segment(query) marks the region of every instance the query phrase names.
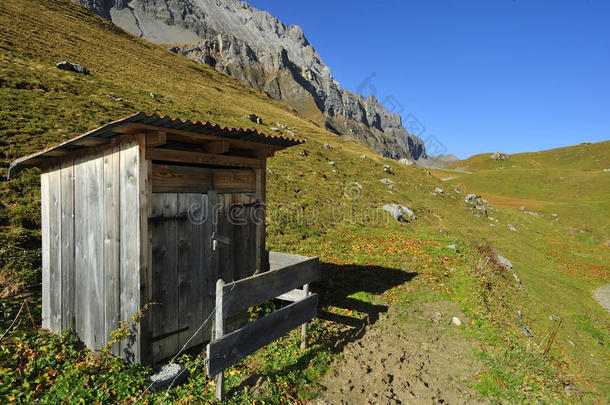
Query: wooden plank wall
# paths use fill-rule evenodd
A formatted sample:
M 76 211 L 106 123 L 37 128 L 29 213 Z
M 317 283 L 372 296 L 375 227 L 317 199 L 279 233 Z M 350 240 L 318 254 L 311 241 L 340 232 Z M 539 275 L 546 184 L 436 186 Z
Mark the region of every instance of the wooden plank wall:
M 141 169 L 147 170 L 138 140 L 131 138 L 127 144 L 112 146 L 72 160 L 65 160 L 42 171 L 41 184 L 43 263 L 43 326 L 55 332 L 72 328 L 87 346 L 96 349 L 108 344 L 111 332 L 119 327 L 119 320 L 128 320 L 140 309 L 142 292 L 147 293 L 146 285 L 140 286 L 141 274 L 147 274 L 147 249 L 140 250 L 142 233 L 148 230 L 142 227 L 142 211 L 146 209 L 145 197 L 150 191 L 146 183 L 147 173 L 142 176 Z M 111 351 L 133 361 L 140 361 L 140 349 L 137 345 L 138 335 L 135 340 L 114 345 Z

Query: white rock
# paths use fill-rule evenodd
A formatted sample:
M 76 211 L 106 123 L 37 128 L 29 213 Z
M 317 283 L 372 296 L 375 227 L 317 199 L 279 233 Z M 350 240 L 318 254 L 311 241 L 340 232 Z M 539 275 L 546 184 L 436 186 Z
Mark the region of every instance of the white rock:
M 459 318 L 455 317 L 453 317 L 452 320 L 452 324 L 454 324 L 454 325 L 459 327 L 460 325 L 461 327 L 461 322 Z
M 517 232 L 517 230 L 510 224 L 508 224 L 508 229 L 512 231 Z

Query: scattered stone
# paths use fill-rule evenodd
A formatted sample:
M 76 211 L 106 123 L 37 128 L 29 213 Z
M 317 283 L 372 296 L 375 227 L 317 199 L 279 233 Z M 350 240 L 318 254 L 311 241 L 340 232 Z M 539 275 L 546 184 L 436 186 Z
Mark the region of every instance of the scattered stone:
M 525 207 L 524 206 L 520 206 L 519 209 L 519 211 L 524 211 L 525 209 Z
M 459 327 L 460 325 L 461 327 L 461 322 L 459 318 L 455 317 L 453 317 L 452 320 L 452 324 L 454 324 L 454 325 Z
M 391 187 L 395 184 L 392 180 L 387 178 L 384 178 L 379 181 L 386 185 L 390 187 Z
M 328 164 L 334 166 L 336 165 L 334 161 L 329 161 Z
M 589 141 L 584 141 L 586 142 L 583 142 L 579 145 L 591 145 L 591 142 Z
M 389 174 L 393 175 L 395 174 L 393 170 L 389 165 L 385 164 L 383 166 L 385 172 Z
M 408 166 L 412 166 L 416 163 L 411 160 L 407 158 L 402 158 L 397 161 L 401 164 L 403 164 Z
M 295 136 L 295 134 L 292 130 L 288 129 L 285 129 L 285 131 L 288 135 L 293 136 Z
M 597 343 L 601 346 L 605 346 L 603 342 L 600 340 L 598 340 Z
M 496 248 L 491 249 L 493 250 L 497 263 L 508 269 L 513 269 L 513 266 L 511 262 L 506 258 L 498 254 Z
M 523 326 L 522 330 L 525 335 L 529 337 L 533 337 L 534 336 L 530 329 L 526 326 Z
M 286 125 L 282 123 L 278 122 L 276 122 L 276 125 L 280 128 L 284 129 L 288 129 L 289 127 Z
M 518 282 L 517 283 L 521 284 L 521 280 L 519 278 L 516 273 L 513 273 L 513 275 L 514 279 Z
M 570 340 L 568 338 L 568 342 L 573 346 L 574 346 L 574 343 Z
M 603 169 L 603 172 L 610 172 L 610 168 L 605 168 L 607 169 Z
M 517 313 L 520 320 L 524 319 L 523 318 L 522 312 L 519 310 L 518 309 Z
M 367 155 L 363 155 L 365 154 L 361 155 L 360 154 L 360 158 L 365 159 L 367 158 Z
M 548 317 L 551 322 L 553 320 L 553 316 L 552 315 L 548 315 L 550 316 Z
M 156 390 L 162 390 L 167 389 L 170 385 L 173 387 L 181 385 L 187 381 L 189 374 L 188 370 L 183 365 L 175 363 L 164 365 L 159 372 L 150 376 L 152 387 Z
M 248 119 L 253 122 L 259 124 L 263 124 L 263 120 L 260 117 L 253 113 L 250 113 L 245 116 L 246 119 Z
M 300 153 L 300 155 L 305 157 L 309 155 L 309 152 L 306 150 L 302 150 Z
M 275 127 L 270 127 L 270 131 L 271 130 L 276 132 L 279 131 L 279 128 Z
M 415 213 L 408 208 L 404 206 L 396 204 L 383 205 L 383 210 L 391 214 L 393 218 L 400 222 L 409 222 L 409 219 L 416 219 Z
M 448 245 L 447 248 L 452 250 L 456 252 L 457 252 L 457 248 L 455 244 L 451 244 L 453 245 Z
M 496 152 L 490 156 L 490 159 L 495 160 L 505 160 L 510 158 L 510 155 L 504 153 L 498 152 Z
M 156 97 L 156 96 L 153 92 L 149 92 L 149 96 L 153 99 L 157 98 Z
M 510 224 L 508 224 L 508 229 L 512 231 L 517 232 L 517 230 Z
M 438 194 L 442 194 L 443 192 L 443 190 L 441 188 L 437 187 L 434 189 L 434 193 Z
M 117 97 L 112 95 L 108 95 L 108 97 L 112 99 L 114 101 L 119 102 L 124 100 L 124 98 L 122 97 Z
M 64 61 L 56 64 L 56 67 L 61 70 L 64 70 L 78 73 L 88 75 L 90 74 L 89 70 L 83 66 L 79 64 Z
M 554 213 L 551 213 L 551 216 L 555 218 L 558 217 L 558 214 Z
M 266 172 L 269 174 L 273 174 L 273 172 L 270 168 L 266 168 Z
M 332 149 L 332 145 L 327 143 L 323 145 L 325 149 Z
M 478 199 L 480 199 L 480 196 L 471 193 L 466 196 L 464 200 L 467 203 L 472 203 Z

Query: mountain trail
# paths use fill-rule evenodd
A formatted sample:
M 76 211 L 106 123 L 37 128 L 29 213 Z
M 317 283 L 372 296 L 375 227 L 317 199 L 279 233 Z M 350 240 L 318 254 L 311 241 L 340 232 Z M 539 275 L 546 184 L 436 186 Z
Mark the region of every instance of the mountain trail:
M 428 302 L 426 303 L 398 304 L 391 306 L 386 314 L 382 314 L 377 323 L 369 327 L 362 339 L 348 345 L 341 359 L 336 361 L 331 370 L 320 381 L 323 391 L 312 403 L 317 405 L 336 404 L 459 404 L 486 403 L 473 388 L 482 365 L 475 357 L 476 344 L 462 335 L 462 329 L 470 323 L 452 302 Z M 459 317 L 463 326 L 459 327 L 452 323 L 453 317 Z

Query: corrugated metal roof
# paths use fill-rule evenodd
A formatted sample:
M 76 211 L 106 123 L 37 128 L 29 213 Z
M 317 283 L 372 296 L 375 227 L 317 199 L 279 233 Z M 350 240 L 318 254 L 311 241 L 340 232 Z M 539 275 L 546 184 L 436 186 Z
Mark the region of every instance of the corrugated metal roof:
M 48 152 L 66 151 L 70 152 L 86 146 L 76 144 L 89 138 L 111 139 L 125 134 L 116 131 L 132 124 L 140 124 L 165 129 L 178 130 L 196 134 L 200 134 L 217 137 L 221 140 L 237 140 L 265 144 L 285 148 L 303 143 L 305 141 L 287 137 L 265 134 L 252 129 L 224 127 L 207 122 L 185 120 L 141 112 L 139 112 L 115 121 L 59 144 L 20 158 L 11 163 L 8 174 L 9 178 L 18 171 L 21 166 L 40 164 L 40 159 L 54 158 Z

